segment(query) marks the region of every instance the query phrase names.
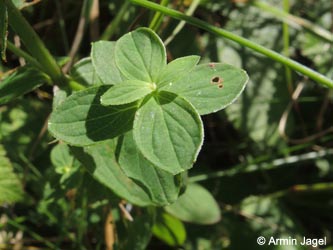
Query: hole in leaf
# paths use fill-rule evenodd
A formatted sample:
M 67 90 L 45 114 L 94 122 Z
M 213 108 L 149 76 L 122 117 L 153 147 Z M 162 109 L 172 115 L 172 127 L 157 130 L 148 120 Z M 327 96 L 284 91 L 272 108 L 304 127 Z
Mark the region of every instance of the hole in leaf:
M 222 89 L 224 86 L 221 82 L 219 85 L 218 83 L 218 88 Z
M 222 78 L 218 76 L 215 76 L 211 78 L 211 84 L 221 84 L 223 82 L 223 78 Z

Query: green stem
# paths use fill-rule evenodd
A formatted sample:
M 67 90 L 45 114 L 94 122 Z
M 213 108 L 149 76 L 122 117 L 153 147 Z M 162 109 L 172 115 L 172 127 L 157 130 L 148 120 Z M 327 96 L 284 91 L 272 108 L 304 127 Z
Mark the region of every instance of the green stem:
M 124 16 L 125 12 L 127 11 L 130 4 L 131 3 L 127 0 L 126 0 L 121 7 L 115 18 L 112 21 L 106 28 L 100 39 L 103 40 L 110 40 L 115 32 Z
M 181 21 L 176 27 L 173 31 L 171 35 L 165 40 L 164 44 L 167 46 L 175 37 L 182 29 L 185 25 L 186 23 L 185 21 Z M 192 15 L 200 3 L 200 0 L 193 0 L 190 6 L 186 12 L 185 12 L 187 16 L 192 16 Z
M 237 174 L 254 172 L 260 170 L 268 170 L 275 169 L 282 166 L 286 165 L 295 164 L 304 161 L 313 160 L 322 157 L 333 155 L 333 149 L 329 149 L 327 150 L 322 150 L 315 152 L 311 152 L 303 154 L 290 156 L 273 160 L 268 162 L 263 162 L 256 164 L 249 164 L 251 165 L 244 164 L 240 164 L 228 170 L 217 171 L 212 173 L 207 174 L 203 174 L 191 177 L 189 177 L 189 181 L 194 182 L 203 181 L 214 178 L 218 178 L 226 176 L 233 176 Z M 257 160 L 262 162 L 262 159 Z
M 68 35 L 67 37 L 65 26 L 66 26 L 64 18 L 62 13 L 60 0 L 56 0 L 55 2 L 56 6 L 56 9 L 59 16 L 59 25 L 61 37 L 63 42 L 64 48 L 65 53 L 67 54 L 69 50 Z
M 87 88 L 83 85 L 71 79 L 68 79 L 68 86 L 69 86 L 71 90 L 78 91 L 86 89 Z
M 329 191 L 333 191 L 333 183 L 329 182 L 325 183 L 324 181 L 324 183 L 306 184 L 302 184 L 296 185 L 292 187 L 291 192 L 316 192 Z
M 19 157 L 26 165 L 31 171 L 38 179 L 43 178 L 43 176 L 37 167 L 33 165 L 29 159 L 22 153 L 20 152 L 18 156 L 19 156 Z
M 21 49 L 17 47 L 12 43 L 9 41 L 7 41 L 7 48 L 13 53 L 19 57 L 21 57 L 25 59 L 27 63 L 28 63 L 33 66 L 43 71 L 43 67 L 42 66 L 37 60 Z
M 314 34 L 322 39 L 332 43 L 333 41 L 333 34 L 330 32 L 326 30 L 321 27 L 314 24 L 309 21 L 299 17 L 290 14 L 286 11 L 284 11 L 266 3 L 259 1 L 253 1 L 252 4 L 257 7 L 267 12 L 272 14 L 277 18 L 283 21 L 296 28 L 303 28 Z
M 81 45 L 82 40 L 84 36 L 86 25 L 89 18 L 89 14 L 92 2 L 93 1 L 87 0 L 83 0 L 81 12 L 78 24 L 74 38 L 71 47 L 69 54 L 68 53 L 69 60 L 66 64 L 62 69 L 62 72 L 66 73 L 69 71 L 73 64 L 77 53 Z
M 44 72 L 50 76 L 55 83 L 60 84 L 64 83 L 65 79 L 59 67 L 50 53 L 47 49 L 42 41 L 30 25 L 15 6 L 11 0 L 5 0 L 8 12 L 9 23 L 12 28 L 20 37 L 27 49 L 35 59 L 39 62 L 42 67 Z
M 283 37 L 284 49 L 284 53 L 287 57 L 289 53 L 289 27 L 287 23 L 287 22 L 284 21 L 283 24 L 282 29 L 283 27 Z M 283 0 L 283 7 L 284 11 L 288 13 L 289 11 L 289 0 Z
M 333 190 L 333 184 L 330 182 L 321 182 L 323 183 L 305 184 L 299 184 L 292 186 L 289 188 L 285 189 L 272 193 L 260 196 L 263 198 L 279 198 L 290 195 L 295 195 L 308 194 L 312 194 L 324 192 L 332 192 Z
M 282 26 L 283 32 L 283 37 L 284 55 L 288 57 L 289 57 L 289 47 L 290 43 L 289 34 L 289 27 L 287 23 L 285 22 L 284 21 Z M 293 91 L 292 80 L 291 70 L 287 67 L 285 67 L 285 71 L 287 83 L 287 87 L 290 94 L 291 96 Z M 289 0 L 283 0 L 283 7 L 284 11 L 289 12 Z
M 149 28 L 155 31 L 157 31 L 163 19 L 163 16 L 161 12 L 156 12 L 149 26 Z M 167 6 L 167 5 L 169 2 L 169 0 L 162 0 L 160 4 L 162 6 Z
M 321 84 L 330 88 L 333 88 L 333 80 L 295 61 L 276 52 L 249 40 L 226 30 L 217 27 L 199 19 L 186 15 L 178 11 L 165 7 L 159 5 L 145 0 L 129 0 L 134 4 L 136 4 L 162 13 L 176 19 L 185 21 L 190 24 L 200 28 L 217 35 L 222 36 L 260 53 L 274 60 L 279 62 L 304 75 L 305 75 Z

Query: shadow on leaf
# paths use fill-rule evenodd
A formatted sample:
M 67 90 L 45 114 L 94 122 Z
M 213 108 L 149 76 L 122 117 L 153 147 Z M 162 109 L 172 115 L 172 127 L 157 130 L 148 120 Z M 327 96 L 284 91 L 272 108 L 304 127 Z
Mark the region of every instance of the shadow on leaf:
M 131 130 L 133 126 L 134 116 L 137 109 L 136 103 L 132 103 L 123 105 L 111 106 L 104 106 L 100 104 L 100 97 L 107 91 L 109 87 L 101 87 L 97 92 L 91 105 L 89 109 L 85 123 L 87 135 L 90 139 L 97 142 L 98 141 L 114 138 L 125 133 L 126 132 Z

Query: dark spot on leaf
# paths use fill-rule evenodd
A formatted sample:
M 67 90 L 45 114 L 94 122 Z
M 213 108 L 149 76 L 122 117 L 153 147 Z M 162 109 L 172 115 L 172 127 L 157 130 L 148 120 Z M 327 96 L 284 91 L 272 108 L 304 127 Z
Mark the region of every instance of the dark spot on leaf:
M 221 84 L 223 82 L 223 78 L 222 78 L 218 76 L 215 76 L 211 78 L 211 84 Z
M 218 86 L 218 88 L 222 89 L 224 86 L 221 82 Z
M 214 68 L 215 66 L 215 64 L 213 63 L 209 63 L 209 67 Z

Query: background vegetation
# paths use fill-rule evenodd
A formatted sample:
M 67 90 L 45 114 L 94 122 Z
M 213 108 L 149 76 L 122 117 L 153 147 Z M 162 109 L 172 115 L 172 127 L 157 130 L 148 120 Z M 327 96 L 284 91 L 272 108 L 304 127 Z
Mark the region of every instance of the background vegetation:
M 78 1 L 70 0 L 41 1 L 13 1 L 16 5 L 25 8 L 21 11 L 66 73 L 70 72 L 74 79 L 84 79 L 89 76 L 91 68 L 74 71 L 72 65 L 90 54 L 91 42 L 99 40 L 116 40 L 129 31 L 141 26 L 153 28 L 166 43 L 169 60 L 192 54 L 202 56 L 201 62 L 225 62 L 245 69 L 251 79 L 238 101 L 224 110 L 203 117 L 205 129 L 205 144 L 194 167 L 189 173 L 189 182 L 197 182 L 209 190 L 219 205 L 222 217 L 218 223 L 207 225 L 183 222 L 167 214 L 162 214 L 166 227 L 157 224 L 145 231 L 145 223 L 150 220 L 149 211 L 142 210 L 140 220 L 132 227 L 128 226 L 128 216 L 119 210 L 117 198 L 89 175 L 75 158 L 62 149 L 47 131 L 47 121 L 52 108 L 54 86 L 47 84 L 51 79 L 36 71 L 28 72 L 31 82 L 37 83 L 35 90 L 0 106 L 0 249 L 104 249 L 110 242 L 115 229 L 107 223 L 112 215 L 117 224 L 117 236 L 124 249 L 141 249 L 132 245 L 148 230 L 154 235 L 146 249 L 259 249 L 256 240 L 258 236 L 327 238 L 327 245 L 321 249 L 332 249 L 333 215 L 333 174 L 332 169 L 333 147 L 333 91 L 319 83 L 332 84 L 332 80 L 321 80 L 295 72 L 278 61 L 247 48 L 241 41 L 232 41 L 192 25 L 179 26 L 180 22 L 172 17 L 155 15 L 155 11 L 133 4 L 145 1 L 91 0 Z M 333 9 L 332 2 L 325 0 L 214 1 L 183 0 L 167 1 L 161 0 L 161 4 L 180 11 L 282 54 L 332 79 L 333 73 Z M 20 51 L 9 43 L 5 61 L 1 62 L 0 69 L 1 85 L 8 81 L 9 74 L 14 74 L 23 69 L 17 69 L 28 58 L 21 53 L 32 48 L 22 46 Z M 20 41 L 13 30 L 9 28 L 8 41 L 19 47 Z M 304 246 L 291 246 L 287 249 L 312 249 Z M 263 246 L 262 249 L 282 249 L 276 246 Z M 74 90 L 81 86 L 69 84 L 69 89 Z

